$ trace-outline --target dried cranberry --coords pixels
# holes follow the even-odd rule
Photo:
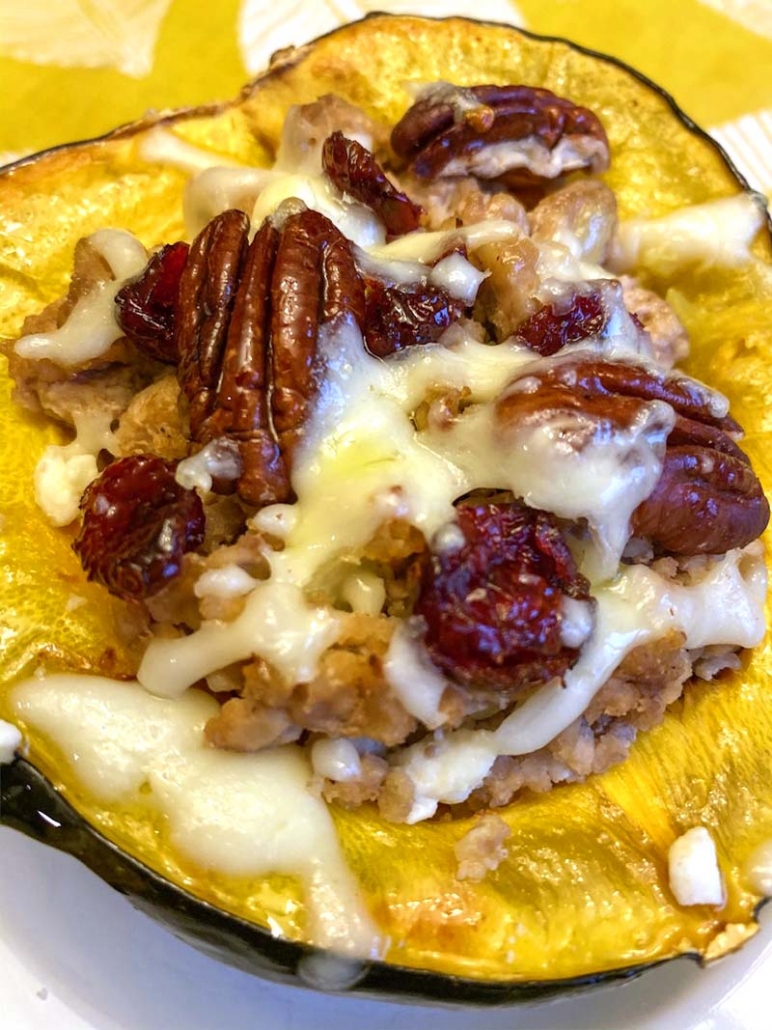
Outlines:
[[[420,594],[415,611],[426,620],[426,644],[434,662],[452,678],[469,685],[505,689],[543,681],[562,674],[574,661],[578,652],[562,645],[560,605],[563,597],[588,598],[588,583],[577,571],[574,560],[552,515],[529,508],[519,502],[487,502],[478,504],[462,504],[458,509],[458,524],[466,541],[461,547],[430,556],[425,566]]]
[[[608,319],[599,291],[592,290],[588,292],[574,292],[568,307],[562,307],[559,302],[546,304],[517,327],[516,336],[525,346],[545,357],[552,356],[563,347],[602,333]]]
[[[364,336],[367,349],[376,356],[383,357],[414,345],[421,345],[437,341],[444,331],[464,314],[465,308],[462,301],[452,298],[440,288],[427,283],[417,283],[406,286],[387,286],[379,280],[367,280],[367,292]]]
[[[389,181],[375,158],[364,146],[336,131],[325,141],[322,157],[324,171],[338,189],[371,208],[383,222],[389,236],[398,236],[418,229],[422,209]]]
[[[144,352],[155,359],[170,364],[175,364],[178,358],[174,342],[174,309],[181,277],[188,257],[189,245],[183,242],[164,246],[153,255],[144,270],[120,290],[116,296],[117,320],[124,333]]]
[[[146,454],[126,457],[111,463],[95,481],[86,488],[80,503],[84,521],[73,547],[90,579],[101,583],[112,593],[125,599],[139,600],[155,593],[180,572],[183,554],[199,546],[204,539],[205,520],[202,502],[195,491],[183,488],[175,481],[175,464],[156,456]]]

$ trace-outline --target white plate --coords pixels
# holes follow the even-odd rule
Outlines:
[[[629,984],[601,988],[577,997],[491,1009],[447,1009],[369,1001],[356,996],[336,997],[270,984],[212,961],[170,935],[70,858],[4,828],[0,830],[0,1026],[5,1030],[361,1030],[598,1030],[761,1030],[769,1025],[767,999],[772,972],[772,921],[740,952],[702,971],[686,960],[671,963]]]

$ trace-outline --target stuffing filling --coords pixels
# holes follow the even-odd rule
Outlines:
[[[197,685],[220,703],[204,734],[211,747],[250,752],[296,742],[308,751],[316,792],[345,807],[374,802],[389,820],[415,822],[446,806],[479,813],[602,771],[624,759],[639,732],[656,725],[684,689],[703,689],[763,635],[764,561],[758,541],[769,511],[723,397],[673,368],[688,354],[688,336],[671,306],[614,261],[620,235],[614,194],[599,176],[609,155],[602,128],[574,114],[563,141],[479,140],[498,113],[499,95],[447,87],[424,94],[423,134],[406,117],[393,133],[335,96],[291,111],[274,169],[235,182],[232,169],[208,169],[190,181],[187,206],[193,239],[148,253],[127,232],[105,231],[78,243],[69,294],[25,322],[20,340],[5,344],[18,402],[72,429],[72,443],[47,450],[36,473],[37,500],[57,525],[81,520],[75,547],[86,572],[115,596],[116,626],[136,650],[141,684],[169,698]],[[505,855],[506,825],[483,813],[457,850],[462,876],[478,880]],[[442,140],[454,161],[438,165]],[[717,610],[718,591],[733,611]]]

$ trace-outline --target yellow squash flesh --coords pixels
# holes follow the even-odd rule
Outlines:
[[[772,837],[772,699],[769,692],[770,637],[737,672],[716,685],[697,684],[670,710],[663,725],[640,738],[627,762],[590,782],[518,802],[503,813],[512,830],[508,859],[480,885],[456,881],[453,845],[470,827],[463,819],[409,827],[386,824],[372,809],[333,812],[347,859],[362,884],[369,907],[392,942],[389,961],[483,980],[557,980],[651,962],[690,952],[713,958],[755,933],[754,911],[760,900],[743,873],[752,851]],[[168,125],[184,140],[247,163],[270,164],[288,106],[335,91],[391,125],[410,103],[403,82],[443,78],[457,83],[520,82],[547,87],[595,110],[608,130],[613,164],[606,178],[618,195],[621,215],[657,215],[679,207],[737,193],[741,186],[716,149],[675,114],[666,98],[625,69],[563,43],[530,38],[512,29],[457,20],[375,17],[331,34],[302,50],[281,54],[272,69],[228,108],[178,116]],[[65,291],[77,239],[105,225],[130,229],[148,246],[181,237],[182,172],[141,161],[137,148],[149,122],[98,141],[54,151],[0,174],[0,336],[18,336],[22,319]],[[117,648],[102,590],[87,584],[69,547],[70,534],[48,527],[32,500],[32,473],[44,445],[55,440],[56,431],[15,408],[3,367],[0,433],[3,456],[0,475],[0,665],[0,717],[8,715],[8,687],[44,657],[46,666],[130,673],[132,660]],[[726,393],[747,431],[746,448],[768,492],[772,489],[770,319],[772,308],[772,246],[763,232],[751,265],[712,273],[690,270],[669,285],[693,340],[688,370]],[[245,882],[205,876],[173,854],[150,810],[103,810],[83,792],[48,742],[32,735],[31,756],[91,823],[132,854],[206,900],[302,940],[305,914],[298,885],[287,878]],[[677,836],[697,823],[711,829],[728,886],[726,906],[679,908],[667,887],[667,849]],[[67,613],[67,601],[74,592],[90,603]]]

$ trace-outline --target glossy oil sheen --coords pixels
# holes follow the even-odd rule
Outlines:
[[[391,962],[480,980],[527,981],[576,977],[659,960],[692,950],[711,956],[735,946],[756,929],[752,914],[761,897],[742,872],[753,851],[772,836],[772,793],[767,762],[772,749],[772,701],[767,688],[771,655],[769,636],[740,671],[717,685],[698,684],[669,713],[663,725],[642,737],[628,761],[600,778],[517,803],[502,814],[512,828],[507,861],[480,885],[456,881],[453,845],[469,828],[464,819],[406,827],[384,823],[372,810],[333,813],[348,863],[363,886],[372,915],[392,941]],[[233,110],[181,122],[176,129],[186,140],[248,162],[267,164],[288,105],[334,90],[392,123],[408,103],[400,84],[406,79],[446,78],[461,84],[516,80],[546,86],[594,109],[605,123],[612,145],[612,169],[607,178],[619,196],[622,216],[655,215],[736,192],[738,185],[716,150],[675,116],[667,100],[622,69],[560,43],[537,41],[498,27],[410,19],[396,30],[393,19],[376,18],[341,31],[280,65]],[[58,152],[0,176],[0,335],[18,335],[22,318],[63,291],[70,271],[72,249],[77,238],[108,224],[130,229],[147,245],[180,237],[182,173],[141,162],[134,135]],[[8,715],[2,693],[46,648],[48,668],[91,668],[112,675],[133,670],[133,658],[116,650],[103,593],[84,583],[66,533],[46,526],[32,501],[30,486],[37,457],[56,435],[13,408],[4,385],[0,415],[2,445],[0,563],[1,718]],[[772,487],[767,400],[772,384],[769,360],[769,313],[772,308],[772,249],[767,235],[756,245],[758,264],[734,270],[682,273],[669,296],[693,336],[693,355],[686,368],[730,396],[733,413],[748,430],[745,446],[767,491]],[[91,823],[126,850],[204,899],[301,940],[306,919],[298,884],[282,876],[256,881],[206,877],[174,854],[148,809],[103,809],[68,776],[47,741],[33,738],[31,756]],[[695,824],[706,825],[715,840],[729,895],[725,909],[679,908],[667,888],[667,851],[674,838]],[[87,597],[90,603],[66,613],[72,595]]]

